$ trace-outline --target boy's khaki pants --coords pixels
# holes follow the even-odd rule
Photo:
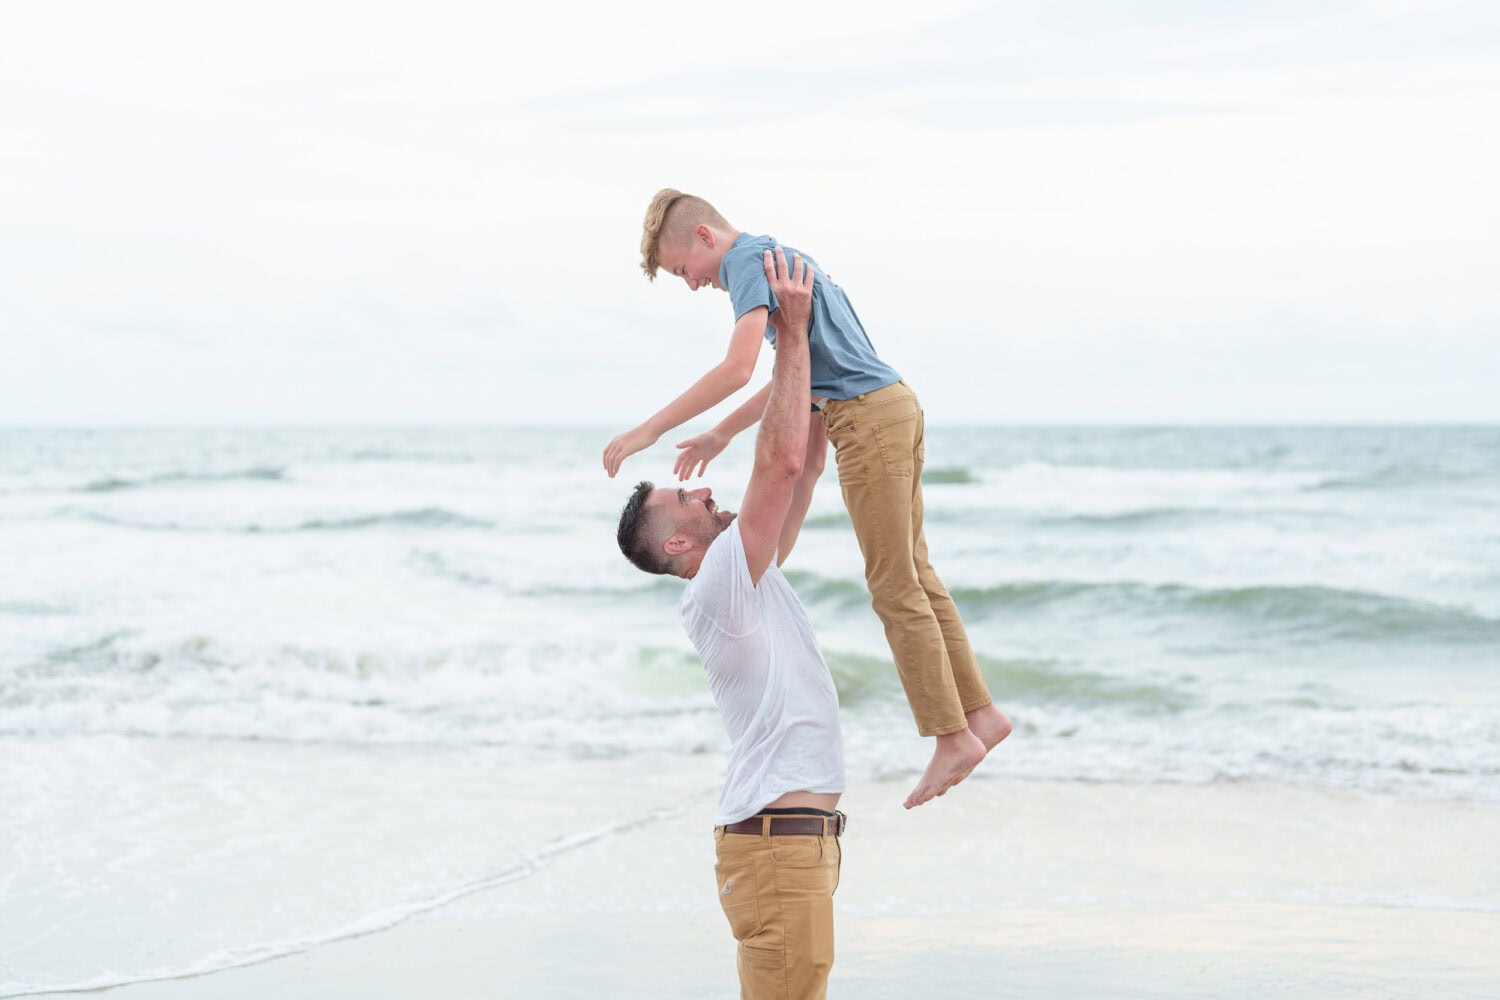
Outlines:
[[[832,898],[838,884],[841,861],[840,839],[833,834],[788,836],[731,834],[715,829],[717,862],[715,866],[720,902],[737,943],[737,961],[742,1000],[823,1000],[834,956],[834,942]]]
[[[865,562],[867,583],[875,612],[881,620],[920,736],[933,736],[957,732],[967,727],[964,713],[992,702],[954,602],[929,562],[924,533],[921,477],[924,459],[924,417],[914,392],[902,381],[847,400],[827,400],[823,406],[829,439],[834,444],[840,486]]]

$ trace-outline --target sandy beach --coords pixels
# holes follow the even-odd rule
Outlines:
[[[1494,997],[1500,985],[1500,810],[1487,806],[1257,784],[1119,786],[976,778],[927,808],[902,810],[903,781],[855,782],[843,801],[850,820],[837,910],[839,951],[829,995],[850,998],[897,998],[935,995],[1085,997]],[[111,989],[118,1000],[278,998],[729,998],[737,996],[731,941],[713,893],[711,836],[715,762],[698,756],[643,769],[640,762],[553,762],[532,794],[507,781],[506,795],[473,807],[474,828],[450,836],[499,836],[513,862],[373,928],[243,967]]]

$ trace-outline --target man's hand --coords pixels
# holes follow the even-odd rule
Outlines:
[[[615,476],[625,458],[654,444],[660,436],[652,433],[642,426],[616,436],[607,446],[603,454],[603,465],[611,479]]]
[[[763,262],[768,283],[780,307],[770,318],[776,329],[778,338],[788,335],[806,335],[810,317],[814,274],[813,269],[794,254],[792,266],[788,268],[782,248],[778,246],[763,253]]]
[[[730,437],[715,430],[711,430],[700,435],[677,444],[677,448],[682,449],[677,457],[673,472],[679,476],[679,481],[686,481],[693,473],[694,466],[697,466],[696,476],[701,477],[708,463],[725,449],[729,441]]]

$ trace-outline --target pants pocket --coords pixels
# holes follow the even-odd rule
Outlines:
[[[821,865],[824,860],[823,838],[815,836],[775,837],[771,842],[772,855],[778,868],[794,867],[799,868],[812,868]]]
[[[831,862],[838,848],[836,839],[809,836],[773,839],[773,853],[778,892],[800,896],[831,896],[833,890]]]
[[[869,463],[866,453],[868,445],[859,438],[857,428],[850,422],[839,429],[837,436],[831,431],[829,439],[835,450],[835,461],[839,483],[844,486],[862,483],[866,480]]]
[[[758,932],[760,922],[753,860],[749,858],[739,858],[717,863],[715,869],[720,904],[735,939],[741,941],[754,936]]]
[[[890,420],[877,423],[872,428],[884,473],[888,477],[911,478],[914,470],[917,442],[916,438],[917,418],[914,412]]]

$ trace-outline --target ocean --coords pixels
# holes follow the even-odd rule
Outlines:
[[[474,824],[526,789],[517,776],[582,765],[669,782],[679,759],[702,795],[727,746],[698,664],[675,618],[681,582],[639,574],[613,542],[617,512],[637,478],[669,479],[673,449],[666,443],[631,459],[615,481],[599,465],[611,428],[0,430],[0,997],[221,969],[388,925],[513,871],[504,838],[475,837]],[[931,558],[956,598],[994,694],[1016,732],[970,780],[1038,780],[1117,785],[1254,783],[1458,802],[1500,804],[1500,427],[1039,428],[930,426],[924,484]],[[850,774],[913,779],[926,761],[863,585],[862,566],[830,462],[787,574],[808,609],[839,690]],[[745,435],[702,478],[731,510],[749,474],[751,439]]]

